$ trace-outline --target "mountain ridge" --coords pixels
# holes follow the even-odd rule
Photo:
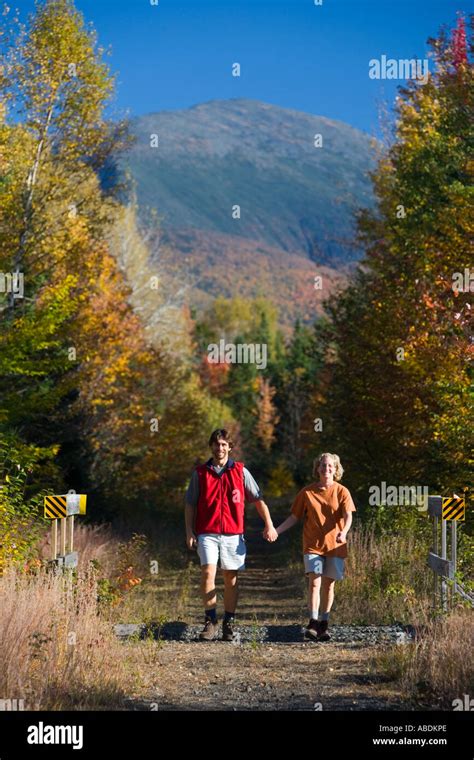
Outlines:
[[[140,221],[145,227],[151,222],[150,209],[157,209],[164,239],[175,248],[177,270],[185,257],[192,259],[197,275],[206,274],[206,259],[217,238],[224,240],[223,249],[234,261],[241,245],[243,258],[249,262],[249,244],[254,246],[256,258],[266,258],[270,249],[281,251],[281,256],[308,260],[308,272],[319,266],[334,268],[336,275],[361,257],[361,253],[354,242],[354,213],[357,208],[372,206],[373,196],[368,173],[375,165],[375,144],[369,135],[341,122],[248,98],[234,98],[227,100],[214,99],[175,111],[158,111],[131,119],[131,131],[136,139],[120,168],[129,171],[135,181]],[[294,317],[294,308],[288,309],[283,291],[280,298],[278,290],[279,277],[271,277],[273,296],[282,310]],[[219,262],[213,258],[213,274],[218,290],[225,278],[225,261]],[[215,291],[208,282],[203,292],[211,298]],[[153,134],[157,136],[158,147],[150,147]],[[289,278],[295,277],[295,270],[287,264]],[[318,148],[315,135],[322,135],[322,145]],[[235,218],[235,208],[240,206],[240,218]]]

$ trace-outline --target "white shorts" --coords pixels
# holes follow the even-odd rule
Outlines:
[[[314,573],[318,575],[323,575],[331,578],[335,580],[340,580],[344,578],[344,558],[336,557],[329,557],[324,555],[312,554],[304,554],[304,558],[305,574]]]
[[[201,565],[210,564],[217,565],[220,558],[220,569],[229,570],[245,570],[246,545],[243,534],[228,535],[205,533],[197,536],[197,550]]]

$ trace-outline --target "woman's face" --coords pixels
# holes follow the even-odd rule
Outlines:
[[[332,459],[328,457],[323,457],[319,464],[318,468],[318,472],[322,481],[332,481],[334,477],[335,471],[335,467],[334,463]]]

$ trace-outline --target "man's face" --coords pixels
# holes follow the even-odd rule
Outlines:
[[[319,465],[318,470],[320,476],[324,479],[333,479],[335,471],[335,466],[333,460],[327,457],[323,457]]]
[[[212,443],[211,449],[213,454],[214,459],[219,462],[224,462],[228,459],[230,451],[231,450],[229,444],[226,440],[222,438],[218,438],[218,440]]]

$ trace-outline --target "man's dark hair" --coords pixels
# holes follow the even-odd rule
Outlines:
[[[210,448],[214,442],[215,443],[221,438],[225,440],[229,445],[232,450],[233,446],[233,442],[231,438],[230,434],[227,430],[223,429],[218,429],[213,431],[209,439],[208,444]]]

